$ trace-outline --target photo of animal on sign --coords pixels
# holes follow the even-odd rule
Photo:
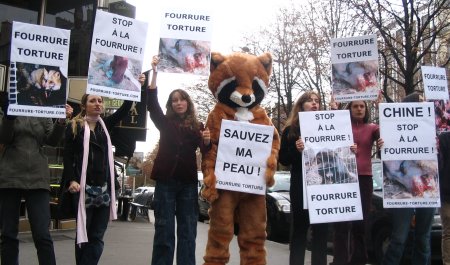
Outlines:
[[[67,93],[67,84],[69,53],[70,35],[70,31],[61,29],[13,21],[11,39],[8,98],[9,100],[8,115],[56,118],[66,118],[65,108]]]
[[[389,199],[420,198],[439,198],[438,173],[438,164],[436,160],[392,160],[388,161],[384,161],[383,166],[384,198]]]
[[[342,102],[356,100],[376,100],[379,88],[378,73],[378,52],[377,48],[376,35],[369,35],[363,36],[347,38],[336,38],[331,41],[332,84],[333,94],[337,102]]]
[[[438,169],[435,126],[434,107],[432,102],[423,102],[419,103],[403,103],[397,104],[381,103],[379,106],[380,112],[380,134],[385,143],[381,150],[381,154],[383,169],[383,204],[385,208],[420,207],[439,207],[440,203],[440,198],[438,180]]]
[[[215,168],[216,182],[216,188],[263,195],[266,191],[266,184],[264,175],[266,170],[266,158],[270,155],[272,146],[274,128],[270,126],[240,122],[228,120],[222,120],[217,157]]]
[[[174,73],[188,73],[200,75],[209,75],[210,49],[210,42],[204,41],[200,41],[177,39],[161,38],[159,48],[159,56],[161,60],[159,64],[159,70],[163,72]]]
[[[98,10],[96,16],[92,38],[91,51],[89,62],[88,77],[88,83],[86,93],[118,99],[129,100],[140,102],[141,92],[141,86],[138,80],[139,76],[142,72],[142,68],[147,30],[147,23],[130,18]]]
[[[196,10],[191,8],[187,9],[177,8],[166,8],[161,14],[161,21],[159,47],[159,56],[161,60],[158,66],[159,71],[170,73],[181,73],[208,76],[210,71],[209,65],[211,57],[212,19],[208,10]]]
[[[42,106],[64,106],[66,99],[66,77],[64,77],[58,67],[43,65],[39,65],[23,63],[16,63],[17,69],[16,73],[17,87],[17,103],[21,105]]]
[[[89,68],[90,68],[88,79],[89,84],[114,88],[125,90],[129,90],[137,92],[140,92],[140,85],[137,79],[140,73],[139,61],[120,56],[96,52],[92,52],[90,59],[91,59]]]

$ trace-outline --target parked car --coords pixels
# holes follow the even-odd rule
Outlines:
[[[289,195],[290,183],[290,173],[286,171],[277,171],[274,176],[275,180],[275,185],[272,187],[267,189],[266,196],[267,222],[267,239],[274,239],[287,240],[289,237],[289,232],[291,220],[290,201]],[[199,207],[199,220],[202,221],[209,219],[208,210],[210,206],[208,202],[201,196],[199,190],[199,197],[198,201]],[[237,231],[236,226],[234,231]]]
[[[285,241],[289,240],[291,222],[292,220],[290,197],[289,193],[290,187],[290,172],[286,171],[277,171],[274,176],[275,180],[275,185],[267,189],[266,198],[267,219],[266,230],[268,239]]]
[[[145,186],[147,187],[142,186],[144,187],[139,187],[135,189],[136,190],[132,193],[132,197],[135,198],[138,194],[149,193],[153,194],[155,189],[155,187],[149,187]]]

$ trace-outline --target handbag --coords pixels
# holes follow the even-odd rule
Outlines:
[[[105,182],[106,183],[102,186],[95,186],[87,185],[86,183],[85,194],[85,204],[86,208],[96,208],[104,206],[108,207],[110,204],[110,200],[111,202],[110,196],[107,190],[107,183]]]

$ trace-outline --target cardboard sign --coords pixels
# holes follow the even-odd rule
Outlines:
[[[358,100],[375,100],[378,96],[379,87],[378,72],[378,58],[377,35],[368,35],[362,36],[346,38],[337,38],[331,40],[332,83],[333,94],[337,102],[342,102]]]
[[[141,86],[138,80],[142,70],[147,29],[147,23],[126,17],[97,10],[93,34],[88,73],[88,84],[86,93],[120,99],[136,101],[140,102],[141,92]]]
[[[424,102],[420,103],[403,103],[397,104],[383,103],[379,105],[380,129],[381,138],[384,140],[384,145],[381,151],[381,156],[383,164],[383,204],[385,208],[422,207],[440,207],[440,200],[436,140],[434,107],[432,102]]]
[[[9,103],[8,114],[16,116],[28,116],[58,118],[65,118],[65,106],[67,95],[67,90],[66,86],[67,80],[70,37],[70,31],[56,28],[35,25],[18,22],[13,22],[13,27],[11,39],[11,56],[9,90]]]
[[[226,120],[222,120],[215,171],[216,179],[216,189],[222,189],[264,195],[266,191],[265,173],[266,167],[266,162],[271,153],[274,129],[274,127],[270,126],[262,125]]]

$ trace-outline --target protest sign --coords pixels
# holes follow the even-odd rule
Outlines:
[[[445,68],[426,66],[421,66],[422,75],[424,87],[425,98],[428,100],[448,100],[449,98],[447,78]]]
[[[66,84],[68,71],[68,61],[70,38],[70,31],[61,29],[18,22],[13,22],[13,26],[11,40],[11,53],[8,114],[16,116],[28,116],[58,118],[65,118],[65,106],[67,94]]]
[[[423,102],[421,103],[405,103],[397,104],[381,103],[379,107],[380,111],[380,131],[381,137],[384,141],[384,145],[381,150],[381,156],[383,163],[383,203],[385,208],[420,207],[440,207],[439,197],[437,151],[436,146],[435,117],[433,103],[429,102]]]
[[[274,127],[270,126],[240,122],[226,120],[222,120],[215,170],[216,180],[216,188],[256,194],[264,195],[266,191],[265,173],[267,160],[271,153],[274,129]]]
[[[346,38],[337,38],[331,40],[332,83],[333,94],[336,101],[343,102],[357,100],[373,100],[377,98],[379,89],[378,70],[378,51],[376,35],[369,35]]]
[[[142,70],[147,29],[147,23],[126,17],[97,10],[94,27],[88,73],[88,83],[86,93],[120,99],[136,101],[140,102],[141,92],[141,86],[138,80]]]
[[[301,136],[305,144],[305,149],[320,149],[326,147],[331,149],[334,148],[343,147],[353,145],[353,135],[350,120],[349,110],[338,110],[336,111],[315,111],[299,112],[299,117],[301,132]]]
[[[201,10],[185,10],[177,8],[171,8],[162,12],[161,28],[159,48],[160,60],[158,67],[160,71],[171,73],[185,73],[205,76],[209,74],[210,52],[212,33],[212,19],[209,12]]]
[[[348,110],[340,110],[336,111],[321,111],[299,112],[299,117],[301,136],[305,144],[305,148],[302,153],[304,193],[304,201],[307,201],[307,206],[309,213],[311,223],[323,223],[354,220],[362,220],[362,215],[361,200],[360,196],[356,160],[354,153],[350,151],[350,146],[354,144],[350,118],[350,114]]]

